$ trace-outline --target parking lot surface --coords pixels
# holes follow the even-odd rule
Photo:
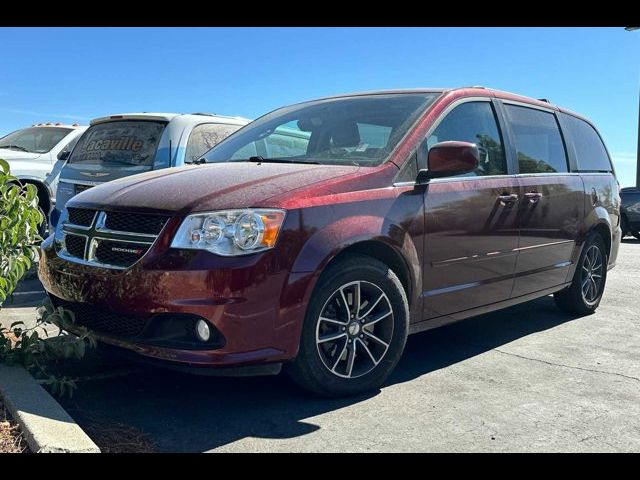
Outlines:
[[[61,400],[72,416],[88,430],[96,419],[133,427],[144,436],[156,451],[184,452],[269,451],[342,452],[395,451],[640,451],[640,242],[628,239],[621,246],[617,267],[610,271],[605,296],[596,314],[585,317],[574,317],[558,311],[551,296],[410,337],[404,357],[383,389],[360,397],[336,400],[319,399],[300,390],[284,377],[234,378],[196,377],[95,355],[78,371],[79,387],[73,398]],[[29,300],[19,305],[28,309],[36,300],[24,294]]]

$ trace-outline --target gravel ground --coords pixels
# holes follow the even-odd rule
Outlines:
[[[22,435],[18,427],[9,417],[8,413],[5,408],[1,398],[0,399],[0,453],[27,453],[28,449],[25,442],[23,440]]]

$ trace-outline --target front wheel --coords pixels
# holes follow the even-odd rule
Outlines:
[[[39,210],[43,218],[43,220],[39,226],[38,227],[38,233],[40,237],[45,238],[49,231],[49,220],[47,215],[44,210],[41,206],[38,206],[38,210]]]
[[[587,238],[577,265],[571,285],[566,289],[554,294],[554,298],[558,307],[567,312],[582,315],[591,314],[597,309],[603,294],[606,281],[608,260],[603,239],[598,233],[592,232]]]
[[[406,294],[396,274],[380,261],[361,255],[352,255],[333,265],[319,280],[308,307],[302,333],[298,357],[288,366],[287,371],[294,381],[304,388],[318,394],[335,397],[357,394],[381,386],[398,362],[404,349],[408,332],[409,309]]]

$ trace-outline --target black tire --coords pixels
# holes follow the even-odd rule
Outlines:
[[[349,255],[329,268],[318,281],[307,309],[297,357],[286,366],[287,373],[301,387],[319,395],[331,397],[349,396],[375,389],[381,386],[398,363],[404,349],[408,333],[409,311],[406,293],[396,274],[380,261],[364,255]],[[320,340],[338,335],[342,337],[333,341]],[[336,315],[329,318],[328,323],[322,315],[329,316],[333,311]],[[388,340],[384,342],[373,341],[370,337]],[[326,329],[332,328],[337,330],[328,334]],[[364,300],[355,302],[357,294]]]
[[[588,315],[594,313],[600,303],[606,283],[608,258],[604,242],[600,234],[592,231],[587,238],[578,261],[572,282],[568,288],[554,294],[556,305],[562,310],[569,313],[581,315]],[[598,250],[601,268],[592,270],[590,264],[594,249]],[[586,295],[583,289],[584,284],[588,289]],[[599,262],[595,259],[593,267],[596,267]],[[591,275],[587,274],[591,268]]]
[[[621,239],[628,235],[632,233],[631,232],[628,225],[628,221],[626,215],[623,214],[621,220],[621,225],[622,235]]]
[[[45,212],[43,208],[40,205],[38,208],[43,217],[43,221],[38,227],[38,233],[43,239],[47,237],[46,236],[49,230],[49,221],[48,216]]]

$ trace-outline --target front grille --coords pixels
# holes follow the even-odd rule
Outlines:
[[[75,319],[74,324],[84,326],[90,330],[123,338],[134,338],[139,336],[147,325],[148,317],[141,317],[115,314],[107,311],[103,308],[98,308],[90,304],[71,302],[52,296],[51,297],[52,303],[57,307],[61,307],[74,313]]]
[[[129,267],[141,258],[147,251],[150,245],[104,240],[100,240],[95,253],[95,257],[97,261],[104,264],[122,267]]]
[[[65,240],[65,248],[69,254],[75,257],[84,258],[84,255],[86,243],[86,238],[81,236],[71,235],[66,235]]]
[[[158,235],[169,218],[168,217],[159,215],[135,214],[123,212],[107,212],[106,217],[105,226],[107,229],[126,232]]]
[[[68,208],[69,218],[69,223],[76,225],[85,226],[87,227],[91,225],[96,212],[95,210],[76,208],[70,207],[72,208]]]
[[[93,185],[89,185],[77,184],[75,186],[75,193],[76,195],[80,193],[93,187]]]
[[[168,220],[170,216],[140,214],[124,212],[109,212],[91,209],[74,207],[68,207],[68,219],[61,224],[61,228],[66,248],[58,252],[62,257],[70,261],[81,259],[81,263],[92,264],[96,266],[118,269],[129,268],[144,256],[150,248]]]

